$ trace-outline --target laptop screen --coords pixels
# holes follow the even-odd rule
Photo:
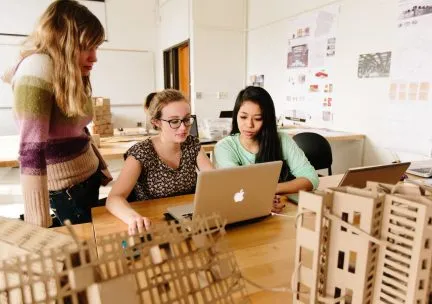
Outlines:
[[[366,186],[367,181],[371,181],[390,184],[396,184],[401,178],[406,171],[410,164],[408,161],[404,163],[398,163],[386,165],[375,166],[356,168],[350,169],[346,172],[339,185],[340,186],[351,186],[361,188],[367,187]]]
[[[221,111],[219,117],[220,118],[232,118],[233,114],[233,111]]]
[[[323,190],[328,187],[334,187],[351,186],[359,188],[366,188],[367,181],[371,181],[389,184],[396,184],[401,178],[406,171],[410,164],[409,161],[405,163],[400,163],[385,165],[365,167],[356,168],[348,169],[342,179],[338,182],[338,178],[329,180],[324,183],[325,184],[324,188],[320,183],[319,189]],[[298,203],[299,197],[299,193],[287,194],[288,199],[292,202]]]

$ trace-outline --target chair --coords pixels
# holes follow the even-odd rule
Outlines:
[[[329,143],[326,138],[319,134],[311,132],[305,132],[294,135],[293,139],[302,150],[313,167],[317,170],[328,168],[328,174],[332,176],[331,164],[332,166],[332,152],[331,147]]]
[[[232,118],[233,112],[234,111],[220,111],[219,119],[220,118]]]

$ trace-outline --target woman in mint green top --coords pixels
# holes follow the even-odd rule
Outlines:
[[[278,160],[284,160],[276,192],[277,195],[282,194],[296,193],[301,190],[309,191],[317,188],[319,181],[318,176],[314,168],[308,161],[303,152],[291,138],[287,134],[277,132],[276,117],[274,105],[273,101],[269,93],[264,88],[248,86],[238,94],[234,108],[231,135],[224,138],[216,144],[214,152],[217,167],[221,168],[228,167],[239,166]],[[279,211],[279,208],[273,208]]]

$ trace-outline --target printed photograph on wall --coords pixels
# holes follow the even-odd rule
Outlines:
[[[303,45],[292,46],[290,51],[288,52],[287,67],[288,69],[293,68],[303,68],[308,66],[308,53],[309,53],[307,44],[303,44]]]
[[[418,3],[419,4],[406,7],[402,10],[401,11],[399,15],[399,19],[406,19],[413,18],[425,15],[430,14],[432,13],[432,5],[419,5],[423,2],[424,3],[425,1],[418,1]]]
[[[385,77],[389,77],[391,64],[391,52],[381,52],[383,53],[363,54],[359,55],[358,74],[358,78],[368,78]]]
[[[329,57],[334,56],[335,54],[335,49],[336,39],[334,36],[333,38],[329,38],[327,41],[327,47],[326,56]]]
[[[254,86],[263,87],[264,87],[264,75],[262,74],[258,75],[251,75],[250,78],[250,85]]]
[[[394,82],[390,84],[389,95],[390,101],[409,101],[413,102],[418,101],[429,101],[430,86],[431,87],[430,83],[426,82],[409,82],[411,83],[403,82]]]
[[[333,113],[330,111],[322,111],[322,120],[325,121],[332,121],[333,119]]]

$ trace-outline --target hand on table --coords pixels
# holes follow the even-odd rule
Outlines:
[[[136,214],[132,214],[134,215],[131,215],[128,221],[128,231],[129,235],[133,235],[138,233],[142,233],[146,230],[148,230],[151,226],[151,222],[149,218],[141,216],[142,215]]]
[[[275,195],[273,199],[273,203],[272,212],[277,213],[281,213],[285,207],[285,203],[281,200],[281,196],[279,195]]]

